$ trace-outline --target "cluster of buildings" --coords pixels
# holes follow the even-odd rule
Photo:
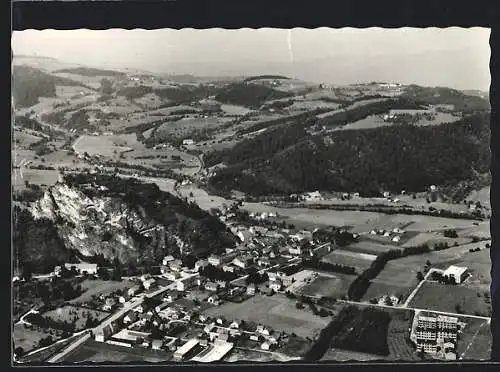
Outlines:
[[[399,243],[402,237],[405,232],[406,231],[402,229],[397,227],[391,230],[379,229],[373,229],[370,231],[370,235],[379,236],[389,239],[394,243]]]
[[[414,332],[414,336],[416,340],[417,350],[424,352],[441,359],[454,360],[457,358],[456,353],[456,349],[458,334],[462,326],[457,317],[440,315],[436,316],[418,316],[416,328]]]

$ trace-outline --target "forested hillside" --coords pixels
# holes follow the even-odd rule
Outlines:
[[[241,83],[235,83],[227,86],[216,96],[216,100],[220,102],[231,104],[239,105],[255,109],[257,109],[267,101],[282,98],[290,97],[294,94],[278,91],[262,85]]]
[[[400,125],[363,130],[339,131],[323,136],[310,136],[299,126],[281,127],[244,141],[230,150],[211,154],[206,158],[207,164],[226,163],[228,167],[220,170],[211,180],[212,186],[226,190],[237,189],[255,195],[270,193],[287,193],[320,190],[357,191],[365,195],[378,195],[382,190],[401,191],[423,191],[431,184],[446,185],[465,180],[472,180],[480,173],[488,172],[490,163],[489,136],[489,113],[481,113],[466,117],[459,121],[437,126],[420,127],[408,125]]]

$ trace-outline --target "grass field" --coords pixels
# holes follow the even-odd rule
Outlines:
[[[22,347],[26,353],[38,347],[38,342],[49,335],[49,330],[43,331],[38,330],[34,328],[30,329],[22,324],[16,324],[13,328],[13,332],[12,336],[14,341],[15,347]]]
[[[65,363],[98,362],[154,362],[160,362],[169,361],[173,355],[169,352],[140,348],[130,348],[97,342],[91,339],[69,354],[64,360]]]
[[[388,344],[390,355],[386,358],[392,360],[415,361],[420,359],[415,352],[415,348],[409,338],[410,335],[409,328],[413,319],[413,311],[394,309],[391,313],[391,320],[388,329]]]
[[[427,309],[446,312],[459,313],[457,306],[461,308],[460,312],[466,314],[484,316],[491,316],[491,306],[486,302],[482,293],[478,296],[478,291],[463,286],[453,285],[445,285],[433,282],[425,282],[421,287],[415,296],[410,302],[409,307],[413,307],[423,309]]]
[[[323,257],[321,261],[330,263],[335,264],[343,265],[355,268],[357,273],[360,273],[369,268],[376,256],[365,253],[353,252],[346,250],[341,249],[337,249]]]
[[[371,284],[362,299],[363,301],[367,301],[373,298],[377,298],[384,295],[402,295],[404,299],[408,296],[418,283],[416,276],[417,272],[425,265],[425,260],[421,261],[415,261],[412,266],[404,262],[400,262],[404,259],[398,259],[387,262],[384,268],[375,279],[372,280]],[[420,256],[412,256],[416,258]]]
[[[12,187],[16,190],[21,190],[25,189],[25,181],[28,181],[30,184],[45,185],[49,186],[54,184],[58,181],[59,173],[57,170],[47,170],[29,169],[25,168],[21,171],[20,169],[13,169],[12,174]]]
[[[333,297],[337,298],[346,295],[349,286],[356,277],[357,276],[337,273],[332,273],[331,276],[320,275],[310,283],[300,289],[300,293],[307,296],[316,296]]]
[[[75,330],[78,331],[83,330],[85,327],[86,319],[90,316],[94,319],[101,321],[111,314],[102,311],[87,309],[79,307],[71,306],[64,306],[59,308],[46,312],[42,314],[44,317],[49,318],[55,321],[64,321],[71,322],[75,324]]]
[[[228,104],[222,104],[221,107],[222,111],[228,116],[241,116],[246,114],[253,111],[243,106],[234,105]]]
[[[382,357],[377,355],[347,350],[340,349],[336,348],[331,348],[324,354],[320,361],[327,361],[346,362],[355,361],[353,362],[379,361],[385,359]]]
[[[464,330],[464,333],[462,337],[463,341],[459,342],[458,347],[459,356],[463,359],[476,361],[481,360],[490,360],[490,355],[492,340],[490,325],[486,322],[477,322],[474,324],[468,324]]]
[[[241,303],[225,303],[220,306],[209,309],[204,312],[211,316],[223,316],[229,319],[242,319],[263,324],[277,330],[296,334],[301,337],[314,337],[323,328],[328,324],[329,319],[316,316],[305,310],[296,309],[296,301],[289,299],[282,295],[277,294],[271,297],[261,295],[257,295]]]
[[[113,292],[117,290],[124,290],[134,286],[134,282],[125,280],[120,282],[114,281],[90,280],[86,280],[81,283],[81,284],[84,291],[80,296],[70,301],[70,303],[74,304],[83,303],[91,300],[93,295],[99,296],[101,294],[106,295]]]
[[[378,255],[386,252],[390,250],[396,249],[399,247],[389,244],[383,244],[377,243],[367,240],[361,240],[342,249],[354,252],[366,253],[367,254]]]
[[[244,362],[270,362],[277,361],[278,358],[271,353],[261,351],[235,348],[229,352],[223,359],[223,361],[228,362],[239,362],[237,361]]]

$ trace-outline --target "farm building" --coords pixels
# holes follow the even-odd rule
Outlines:
[[[65,268],[70,271],[73,267],[78,273],[82,274],[85,273],[92,275],[96,274],[98,268],[97,264],[83,263],[79,263],[75,264],[71,263],[70,264],[66,263]]]
[[[174,359],[179,361],[183,360],[188,353],[195,347],[199,344],[199,340],[194,338],[188,341],[176,350],[173,355]]]
[[[448,276],[449,278],[454,280],[456,284],[459,284],[463,282],[467,276],[468,272],[467,267],[462,267],[451,265],[443,273],[444,277]]]
[[[150,333],[134,331],[132,330],[124,329],[119,332],[111,337],[111,341],[116,341],[121,343],[130,345],[130,347],[146,342],[148,342],[150,337]]]
[[[233,343],[230,343],[219,339],[214,342],[214,344],[210,351],[202,356],[197,356],[191,360],[201,362],[213,362],[221,360],[225,355],[231,351],[233,347]]]
[[[113,333],[113,329],[111,325],[108,325],[104,327],[99,329],[95,334],[95,340],[99,342],[104,342],[108,339],[110,338]]]
[[[196,281],[196,276],[188,276],[188,277],[181,279],[180,278],[177,282],[177,290],[180,291],[184,291],[190,288],[195,285]]]

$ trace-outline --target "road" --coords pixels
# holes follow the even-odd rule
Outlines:
[[[433,272],[438,272],[442,273],[442,270],[435,269],[431,268],[424,277],[424,279],[420,281],[416,287],[408,297],[405,302],[400,306],[406,308],[407,308],[409,304],[414,297],[417,293],[423,284]]]
[[[128,312],[141,304],[145,298],[152,298],[166,291],[175,289],[177,285],[177,280],[167,286],[161,287],[155,291],[147,294],[143,294],[125,303],[123,307],[118,311],[94,328],[90,330],[58,353],[49,360],[50,363],[55,363],[61,361],[72,351],[90,338],[92,334],[95,334],[102,331],[106,327],[123,316]],[[191,276],[195,276],[198,274],[194,274]]]

